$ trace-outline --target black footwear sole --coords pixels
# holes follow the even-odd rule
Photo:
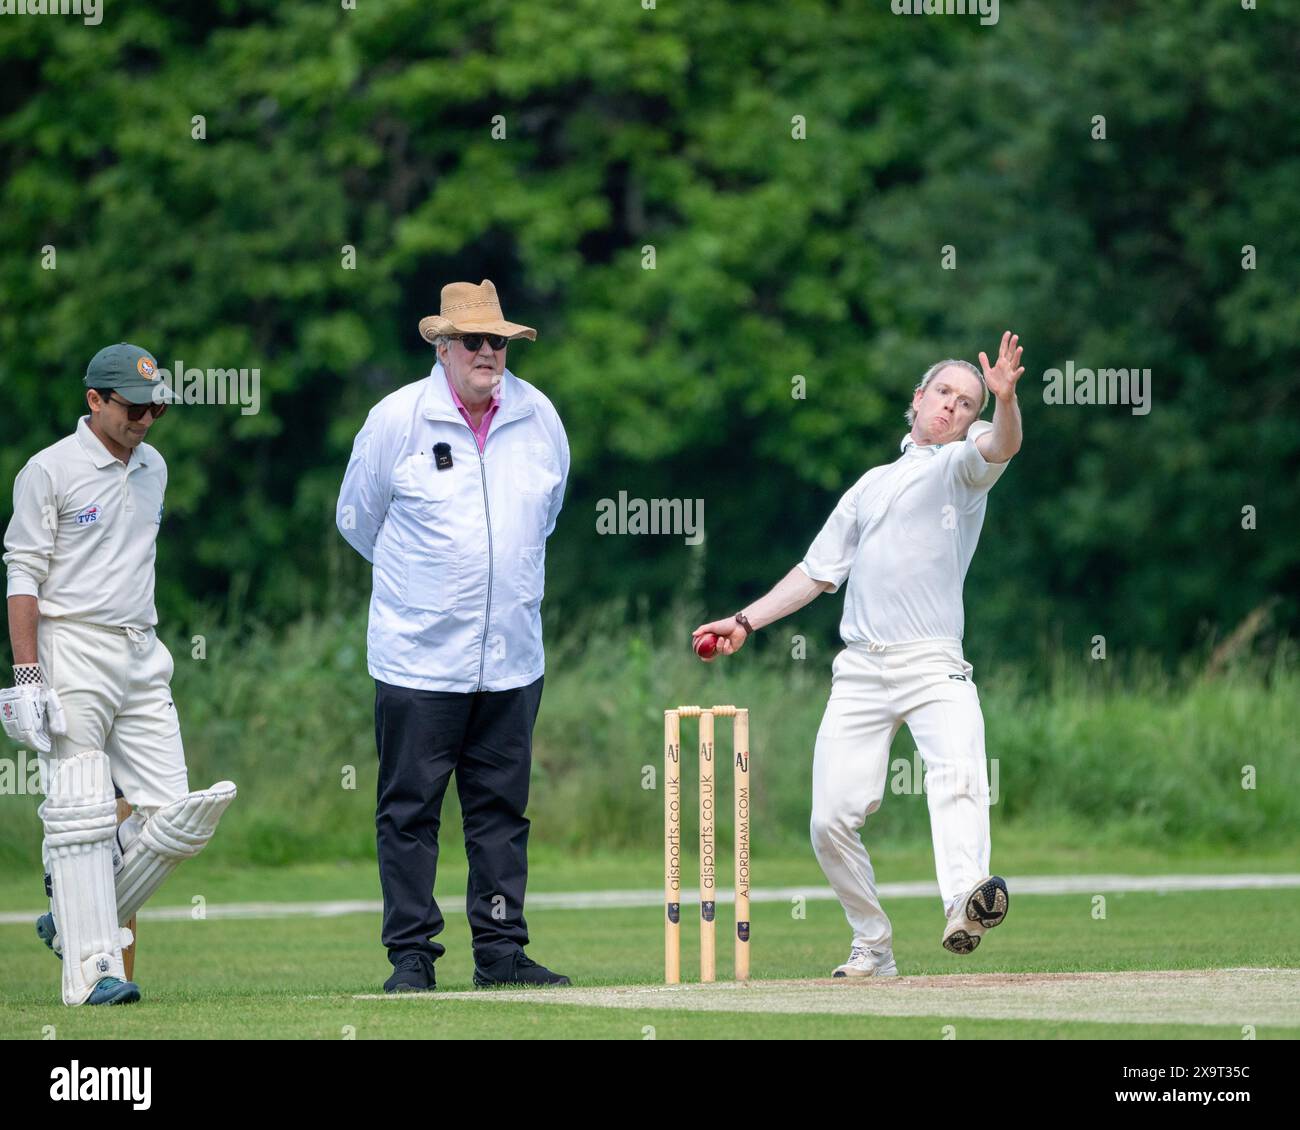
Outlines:
[[[558,980],[479,980],[474,977],[474,988],[553,988],[567,984],[573,984],[572,980],[565,977]]]
[[[963,930],[956,930],[942,941],[943,947],[953,953],[960,955],[967,955],[974,951],[979,945],[981,938],[980,934],[973,934]]]
[[[436,991],[436,986],[419,987],[402,984],[391,988],[385,987],[384,991],[389,994],[402,993],[425,993]]]
[[[473,980],[474,988],[479,989],[496,989],[545,988],[557,986],[568,986],[572,984],[569,977],[560,977],[554,980],[540,981],[527,981],[523,980],[511,981],[498,981],[481,979],[476,972]]]
[[[986,930],[1000,925],[1006,917],[1009,907],[1009,895],[1005,881],[1000,876],[992,876],[977,887],[967,898],[965,913],[969,920],[978,922]]]

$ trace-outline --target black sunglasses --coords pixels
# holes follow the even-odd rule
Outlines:
[[[487,334],[469,334],[456,337],[470,353],[477,353],[485,339],[494,351],[499,351],[505,348],[510,338],[501,335]]]
[[[117,398],[110,392],[107,398],[108,402],[120,405],[125,408],[128,419],[133,422],[139,422],[146,413],[150,413],[153,419],[157,420],[166,412],[168,405],[164,403],[133,404],[125,400]]]

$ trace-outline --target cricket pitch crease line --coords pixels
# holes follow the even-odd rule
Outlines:
[[[1177,1024],[1217,1027],[1296,1027],[1300,1009],[1300,969],[1250,968],[1056,973],[928,974],[885,979],[813,979],[622,986],[582,986],[397,994],[357,994],[352,1000],[414,1000],[436,1011],[440,1002],[468,1000],[504,1004],[562,1005],[625,1009],[930,1017],[947,1020],[1015,1020],[1133,1024]]]
[[[1005,876],[1013,896],[1087,894],[1160,893],[1199,891],[1300,889],[1300,874],[1246,874],[1133,876],[1116,874],[1072,876]],[[298,902],[267,901],[223,904],[208,900],[204,915],[206,919],[275,919],[295,917],[329,918],[353,914],[382,914],[382,900],[333,900]],[[527,895],[528,911],[663,908],[663,890],[657,888],[636,890],[540,892]],[[787,903],[797,898],[807,901],[835,901],[834,892],[826,886],[794,886],[751,888],[750,903]],[[934,881],[879,883],[878,892],[880,899],[938,898],[938,888]],[[139,912],[143,921],[184,921],[193,919],[192,905],[145,908]],[[29,925],[48,908],[0,913],[0,925]],[[734,891],[719,888],[716,900],[720,905],[734,904]],[[682,891],[683,906],[699,904],[698,892]],[[443,913],[464,913],[463,904],[447,905]]]

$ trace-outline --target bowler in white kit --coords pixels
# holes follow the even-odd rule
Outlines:
[[[963,583],[981,533],[988,493],[1021,447],[1022,427],[1015,386],[1023,371],[1018,336],[1006,332],[994,365],[980,352],[981,370],[965,361],[944,360],[929,368],[914,391],[899,459],[866,472],[842,498],[800,563],[766,595],[735,615],[694,629],[718,636],[717,654],[732,655],[750,635],[848,582],[840,632],[846,648],[834,660],[831,692],[814,750],[811,834],[815,853],[848,918],[854,936],[848,960],[833,971],[836,977],[895,976],[891,924],[878,899],[875,875],[859,831],[884,798],[891,743],[903,723],[909,727],[923,761],[937,877],[946,917],[941,944],[952,953],[969,954],[1007,914],[1008,894],[1004,879],[990,873],[989,795],[982,714],[971,665],[963,657]],[[991,395],[996,405],[991,423],[978,420]]]

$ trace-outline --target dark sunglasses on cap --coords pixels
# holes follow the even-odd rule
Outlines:
[[[456,337],[470,353],[477,353],[480,349],[485,339],[494,351],[499,351],[505,348],[510,338],[501,335],[487,334],[469,334]]]
[[[102,392],[96,390],[105,401],[120,405],[125,408],[128,419],[133,422],[139,422],[148,412],[155,421],[166,412],[168,405],[164,403],[133,404],[117,397],[109,390],[107,396]]]

